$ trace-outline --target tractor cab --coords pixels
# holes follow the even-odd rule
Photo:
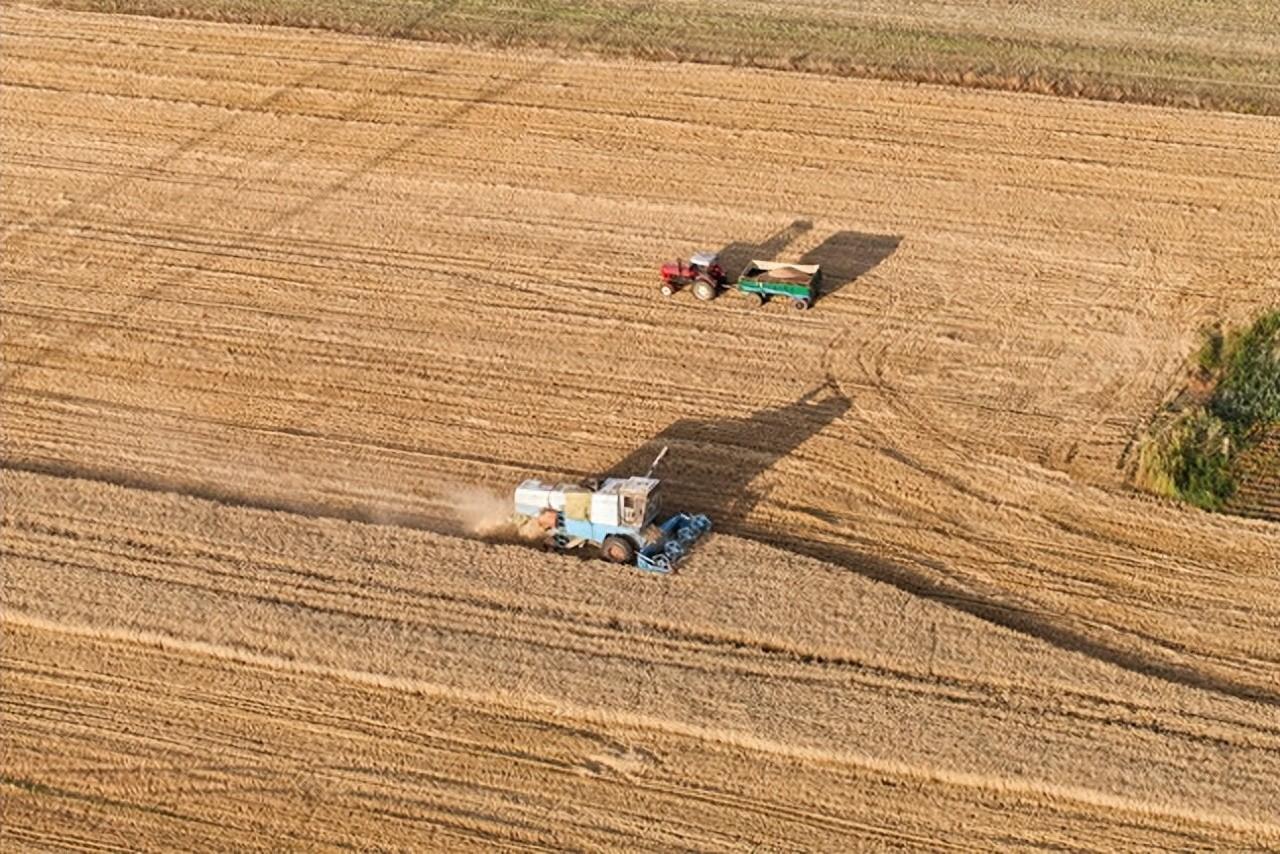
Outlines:
[[[719,261],[718,255],[712,252],[702,251],[693,254],[690,259],[690,266],[695,269],[705,271],[714,276],[723,274]]]
[[[670,296],[681,287],[692,284],[696,295],[701,299],[709,299],[715,296],[718,289],[726,286],[727,278],[716,252],[701,251],[693,254],[687,262],[681,259],[665,263],[661,266],[662,291],[664,295]]]

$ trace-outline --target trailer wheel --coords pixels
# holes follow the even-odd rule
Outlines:
[[[807,310],[810,306],[810,302],[808,299],[800,298],[793,299],[793,307],[798,310]]]
[[[610,562],[621,564],[630,564],[634,562],[635,556],[635,548],[633,543],[625,537],[617,535],[610,535],[605,538],[601,546],[602,555]]]
[[[756,307],[763,307],[766,302],[766,296],[762,293],[757,292],[752,294],[747,294],[748,297]]]
[[[716,294],[716,288],[713,282],[705,280],[697,280],[693,286],[693,292],[695,297],[703,301],[708,301],[714,298]]]

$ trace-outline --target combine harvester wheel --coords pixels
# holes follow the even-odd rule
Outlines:
[[[622,564],[631,564],[635,558],[635,546],[623,536],[612,535],[605,538],[601,546],[601,551],[604,557],[611,562]]]

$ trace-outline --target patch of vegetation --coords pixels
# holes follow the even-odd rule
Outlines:
[[[1149,437],[1139,452],[1139,481],[1148,489],[1159,494],[1180,498],[1204,509],[1220,509],[1236,490],[1231,470],[1231,449],[1230,438],[1222,422],[1198,406],[1165,421]]]
[[[1197,384],[1210,391],[1170,408],[1158,418],[1139,451],[1137,479],[1142,486],[1160,494],[1177,497],[1204,509],[1221,510],[1237,489],[1236,459],[1280,420],[1280,309],[1264,313],[1247,329],[1227,334],[1216,328],[1208,330],[1195,359],[1198,370]]]
[[[1210,404],[1211,411],[1227,425],[1238,442],[1252,437],[1256,432],[1280,420],[1280,309],[1263,316],[1241,335],[1225,342],[1220,357],[1220,377]]]
[[[519,4],[492,0],[83,0],[34,0],[41,5],[60,8],[320,28],[365,34],[495,46],[540,46],[562,51],[797,70],[836,75],[878,78],[1280,115],[1280,64],[1275,53],[1233,45],[1230,32],[1267,33],[1244,0],[1219,0],[1175,8],[1166,3],[1110,4],[1095,0],[1075,0],[1086,20],[1121,23],[1136,32],[1163,26],[1164,39],[1086,38],[1066,25],[1032,28],[1011,26],[1006,9],[992,8],[988,23],[962,24],[926,12],[886,19],[836,4],[792,7],[782,1],[775,5],[614,0],[528,0]],[[1220,22],[1226,27],[1215,42],[1201,37]]]

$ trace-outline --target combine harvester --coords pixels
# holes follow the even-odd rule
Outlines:
[[[602,483],[553,485],[527,479],[516,488],[514,498],[516,524],[523,526],[535,523],[544,533],[549,546],[561,552],[591,543],[604,559],[614,563],[631,565],[648,572],[668,574],[687,556],[695,543],[711,529],[711,520],[704,514],[677,513],[658,523],[660,507],[660,482],[650,476],[668,450],[664,447],[644,477],[606,478]]]
[[[772,298],[788,299],[799,310],[807,309],[813,304],[821,285],[821,266],[752,260],[737,280],[730,284],[716,253],[700,252],[692,255],[688,262],[679,259],[663,264],[660,270],[662,295],[670,297],[683,287],[690,286],[696,299],[707,301],[714,299],[722,290],[732,289],[752,299],[760,306]]]

